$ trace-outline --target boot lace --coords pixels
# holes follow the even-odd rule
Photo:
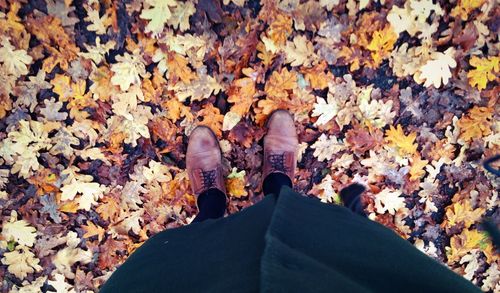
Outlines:
[[[275,154],[269,155],[269,161],[274,172],[275,171],[279,171],[287,173],[288,169],[285,165],[285,155],[284,153],[282,154]]]
[[[216,174],[216,170],[211,170],[207,171],[201,171],[202,179],[202,185],[205,190],[215,186]]]

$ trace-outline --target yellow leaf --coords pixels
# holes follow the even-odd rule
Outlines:
[[[391,125],[389,130],[386,133],[386,140],[391,147],[395,147],[401,156],[408,155],[414,155],[417,149],[417,144],[414,143],[417,134],[413,132],[406,136],[403,131],[402,127],[398,124],[396,129]]]
[[[417,153],[411,160],[411,167],[409,172],[410,174],[410,180],[418,180],[424,176],[426,172],[425,171],[424,167],[428,164],[428,160],[422,160],[419,154]]]
[[[76,213],[79,207],[78,203],[75,201],[71,201],[66,203],[65,203],[59,206],[59,211],[69,213]]]
[[[455,8],[452,10],[450,15],[454,17],[459,17],[464,21],[466,21],[471,13],[476,9],[480,7],[486,0],[460,0]]]
[[[470,110],[468,114],[463,116],[457,121],[457,125],[459,126],[461,131],[460,138],[468,142],[475,138],[481,138],[490,134],[491,130],[493,113],[493,109],[485,107],[478,107],[476,106]]]
[[[371,55],[373,59],[375,68],[379,66],[383,60],[389,57],[392,51],[393,47],[395,43],[398,38],[398,36],[392,28],[391,25],[386,25],[383,30],[379,30],[374,32],[371,41],[367,47],[367,49],[371,51]]]
[[[470,70],[467,75],[469,82],[470,86],[477,86],[478,90],[485,89],[488,81],[492,81],[496,79],[496,73],[498,73],[500,69],[500,57],[495,56],[484,58],[478,58],[477,56],[473,56],[470,60],[470,65],[476,67],[476,69]]]
[[[454,263],[471,250],[480,248],[483,250],[487,249],[491,244],[486,233],[475,230],[464,229],[461,234],[455,235],[450,239],[450,247],[447,247],[448,264]]]
[[[453,227],[459,224],[463,223],[464,227],[462,228],[468,228],[477,221],[478,221],[485,212],[485,208],[478,208],[474,210],[472,208],[469,201],[465,200],[463,203],[457,202],[450,206],[446,207],[446,220],[443,222],[442,227],[446,227],[448,231],[448,229]]]

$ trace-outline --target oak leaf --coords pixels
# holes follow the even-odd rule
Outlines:
[[[313,155],[320,161],[328,160],[327,161],[331,160],[334,155],[346,149],[346,145],[342,141],[337,139],[335,135],[327,136],[323,133],[318,139],[311,147],[314,151]]]
[[[371,56],[374,61],[374,65],[373,67],[377,68],[381,63],[385,59],[389,57],[395,43],[398,37],[398,36],[394,31],[390,25],[386,25],[383,30],[378,30],[373,33],[371,41],[367,47],[367,49],[371,51]]]
[[[2,63],[6,71],[12,75],[18,77],[22,75],[26,75],[28,72],[28,66],[32,63],[33,59],[31,56],[29,56],[25,50],[16,50],[16,48],[12,46],[8,39],[6,37],[2,37],[0,43],[0,63]]]
[[[274,71],[265,86],[265,90],[268,96],[282,99],[287,98],[289,94],[288,91],[294,89],[297,85],[297,77],[295,72],[289,72],[287,68],[283,68],[280,72]]]
[[[30,226],[29,223],[24,220],[17,220],[17,212],[13,210],[10,217],[9,221],[2,224],[2,230],[1,234],[3,239],[7,241],[14,241],[23,246],[32,247],[36,241],[37,232],[36,228]]]
[[[85,233],[83,236],[83,238],[89,238],[94,236],[98,236],[98,242],[100,243],[102,240],[106,232],[101,226],[97,225],[90,221],[87,221],[87,225],[82,225],[83,230],[84,228]]]
[[[401,197],[401,191],[396,190],[392,190],[388,188],[382,189],[382,191],[375,195],[375,208],[378,213],[383,214],[387,212],[392,215],[395,215],[397,211],[405,207],[405,201],[404,197]]]
[[[8,266],[7,269],[10,273],[14,274],[18,279],[24,279],[27,275],[32,273],[41,271],[42,267],[39,265],[40,261],[29,249],[30,248],[20,245],[13,251],[9,252],[5,252],[1,261],[3,264]]]
[[[431,55],[431,59],[426,62],[423,66],[421,66],[414,77],[415,81],[419,83],[424,83],[424,87],[428,87],[432,85],[436,88],[440,87],[447,84],[452,75],[450,69],[451,68],[455,68],[457,64],[453,56],[455,52],[454,48],[450,47],[444,52],[433,52]]]
[[[146,76],[146,71],[145,66],[142,60],[138,54],[134,54],[124,53],[124,56],[117,56],[116,59],[117,63],[111,64],[111,71],[113,71],[113,76],[111,79],[111,83],[120,87],[121,91],[127,91],[132,84],[140,84],[141,82],[140,76]]]
[[[479,207],[473,210],[469,201],[470,200],[465,200],[462,202],[457,202],[450,206],[446,207],[446,217],[445,221],[440,225],[446,228],[447,231],[457,225],[462,224],[463,228],[467,229],[473,224],[479,220],[485,212],[486,209]]]
[[[196,11],[194,4],[191,2],[187,1],[185,2],[177,2],[177,6],[174,7],[171,17],[167,19],[167,23],[175,29],[179,29],[182,33],[190,28],[190,24],[189,20],[190,16],[194,14]]]
[[[119,214],[121,209],[119,203],[112,197],[105,197],[102,201],[102,203],[97,206],[96,211],[101,217],[103,219],[107,221],[114,221]]]
[[[146,0],[145,3],[149,6],[143,9],[139,17],[143,19],[150,20],[145,29],[145,33],[152,32],[156,36],[162,32],[166,22],[170,19],[172,15],[171,8],[176,6],[179,4],[174,0]]]
[[[413,132],[406,136],[403,131],[402,127],[398,124],[396,128],[391,125],[389,130],[386,131],[386,140],[389,146],[394,147],[398,151],[401,156],[410,155],[410,156],[415,154],[418,145],[414,143],[416,138],[416,133]]]
[[[477,56],[473,56],[470,60],[470,65],[476,67],[475,69],[469,71],[467,74],[468,79],[471,86],[477,86],[478,90],[485,89],[488,81],[492,81],[496,79],[498,74],[500,70],[500,57],[496,56],[489,57],[485,58],[478,58]]]
[[[487,0],[459,0],[456,6],[452,10],[450,14],[451,16],[456,17],[460,17],[462,21],[467,21],[468,17],[471,15],[474,10],[482,6],[486,1]]]
[[[317,96],[313,111],[311,115],[313,117],[319,117],[315,123],[315,125],[323,125],[327,123],[337,115],[339,108],[338,104],[333,95],[329,94],[328,95],[326,100]]]
[[[222,123],[224,119],[224,116],[220,114],[220,110],[212,105],[213,104],[207,104],[203,109],[198,112],[199,116],[203,117],[202,122],[201,120],[200,125],[203,125],[208,126],[219,138],[222,134]]]
[[[291,66],[298,66],[302,65],[306,67],[309,67],[313,61],[315,56],[314,52],[314,48],[311,42],[304,36],[301,35],[294,37],[293,42],[287,41],[285,49],[284,48],[286,59],[286,63],[290,63]]]
[[[274,44],[279,46],[284,45],[288,37],[292,31],[292,19],[284,14],[278,14],[275,19],[270,25],[267,33],[269,37],[274,43]]]
[[[493,109],[485,107],[480,107],[476,106],[471,109],[467,115],[463,115],[457,122],[457,126],[460,127],[460,138],[467,142],[468,142],[476,138],[481,138],[490,134],[491,132],[491,127],[493,124],[492,117],[493,119]]]

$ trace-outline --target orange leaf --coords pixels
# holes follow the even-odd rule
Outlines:
[[[205,125],[212,129],[216,135],[220,137],[222,134],[221,127],[222,129],[222,123],[224,119],[224,115],[221,115],[219,109],[215,107],[211,104],[207,104],[203,109],[198,112],[199,117],[200,116],[204,118],[203,119],[200,123],[200,125]]]
[[[101,227],[97,225],[96,225],[90,221],[89,222],[88,220],[87,225],[82,225],[82,227],[86,232],[83,236],[83,238],[89,238],[94,236],[98,236],[98,242],[101,242],[104,236],[105,232],[105,230]]]
[[[255,83],[251,78],[247,77],[233,81],[229,93],[228,102],[234,103],[230,111],[235,113],[242,117],[248,112],[253,102],[253,98],[256,92]]]
[[[278,14],[274,21],[270,25],[268,32],[269,38],[273,41],[275,45],[283,45],[292,31],[292,19],[287,16],[282,14]]]
[[[287,92],[293,89],[297,86],[297,77],[295,72],[289,72],[287,68],[283,68],[280,72],[274,71],[265,86],[265,90],[268,96],[273,97],[280,99],[288,98],[289,93]]]
[[[115,199],[111,197],[105,197],[100,205],[96,208],[96,212],[101,216],[101,218],[107,221],[114,221],[119,214],[120,210],[120,206],[119,205]]]
[[[189,67],[187,59],[181,55],[172,52],[168,52],[167,57],[168,73],[168,79],[174,80],[174,83],[179,79],[185,83],[190,83],[196,76]]]
[[[481,138],[490,134],[491,130],[493,113],[493,109],[485,107],[480,107],[476,106],[470,110],[468,114],[463,116],[457,121],[457,125],[459,126],[461,131],[460,138],[461,138],[468,142],[476,138]]]

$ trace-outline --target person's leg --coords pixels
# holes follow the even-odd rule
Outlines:
[[[278,195],[280,191],[282,186],[287,186],[291,188],[292,188],[292,183],[291,179],[287,176],[281,173],[271,173],[264,179],[263,186],[263,193],[266,195],[270,194],[274,194]]]
[[[353,212],[366,218],[366,214],[364,208],[361,201],[361,194],[365,191],[365,187],[359,184],[355,183],[343,188],[340,192],[340,196],[343,202],[345,207],[349,209]]]
[[[223,217],[226,209],[226,195],[218,189],[209,189],[198,196],[197,202],[199,211],[193,222],[199,222],[203,221],[207,219],[215,219]]]
[[[200,222],[209,218],[214,219],[223,217],[226,207],[226,203],[227,199],[222,164],[222,156],[217,138],[210,128],[203,126],[199,126],[194,129],[190,135],[186,156],[186,167],[190,182],[193,194],[197,197],[197,204],[200,211],[193,221]]]
[[[283,186],[292,187],[292,181],[294,177],[296,166],[296,158],[298,146],[298,139],[293,118],[287,111],[281,110],[277,110],[270,115],[267,122],[267,133],[264,139],[264,148],[263,177],[262,188],[265,195],[272,194],[278,195]]]

